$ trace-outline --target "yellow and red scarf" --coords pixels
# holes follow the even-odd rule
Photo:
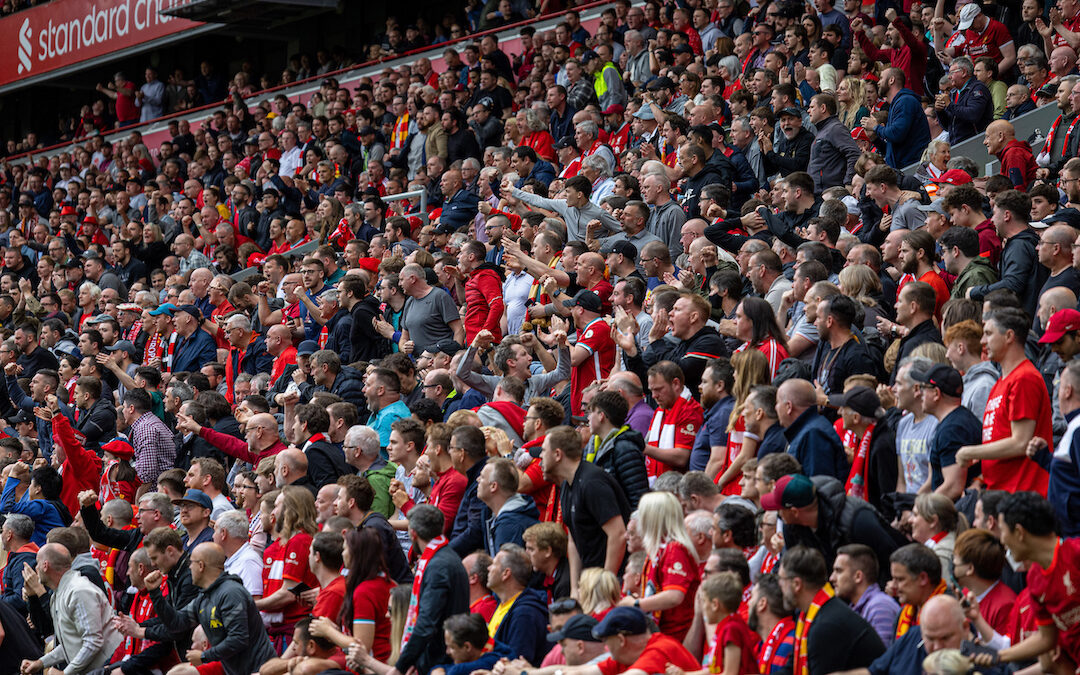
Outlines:
[[[898,617],[895,638],[898,639],[904,635],[913,626],[919,624],[919,620],[922,604],[917,608],[912,604],[908,603],[903,606]],[[941,580],[929,597],[933,597],[944,593],[947,587],[945,581]]]
[[[830,583],[826,583],[815,595],[812,602],[807,611],[799,616],[796,627],[794,651],[793,675],[809,675],[808,656],[808,632],[821,607],[836,595]]]

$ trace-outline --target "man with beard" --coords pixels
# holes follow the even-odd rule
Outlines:
[[[1065,207],[1068,208],[1080,208],[1080,158],[1074,157],[1066,162],[1059,175],[1060,179],[1059,182],[1065,189],[1067,201]]]
[[[887,647],[893,642],[895,623],[901,608],[896,600],[882,590],[878,584],[879,568],[878,561],[872,549],[862,544],[849,544],[838,549],[830,579],[837,596],[847,602],[859,616],[872,626]]]
[[[1076,151],[1069,155],[1069,148],[1076,148],[1080,140],[1080,133],[1075,129],[1077,117],[1080,111],[1080,90],[1075,98],[1072,92],[1079,80],[1074,76],[1069,76],[1062,79],[1058,85],[1057,106],[1061,112],[1051,125],[1040,153],[1037,157],[1037,164],[1057,171],[1071,158],[1076,156]]]
[[[794,655],[793,651],[796,623],[791,611],[786,605],[777,575],[772,572],[760,575],[752,587],[748,610],[748,624],[751,629],[756,631],[762,640],[759,662],[760,671],[770,675],[789,666]]]
[[[774,146],[772,137],[767,130],[758,135],[758,142],[764,155],[765,171],[768,176],[778,172],[783,176],[799,171],[805,171],[809,163],[811,151],[815,136],[803,127],[802,110],[792,106],[778,111],[779,125],[784,137]]]

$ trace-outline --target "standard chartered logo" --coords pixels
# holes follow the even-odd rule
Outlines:
[[[33,46],[31,40],[33,33],[31,28],[29,19],[27,17],[22,24],[19,30],[19,39],[18,54],[19,64],[17,69],[19,74],[30,71],[32,67],[32,62]]]

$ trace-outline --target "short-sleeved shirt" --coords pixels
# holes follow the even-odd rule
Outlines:
[[[346,594],[346,579],[342,576],[338,576],[327,585],[320,590],[314,606],[311,611],[313,617],[326,617],[336,622]]]
[[[654,565],[651,559],[647,561],[642,575],[644,588],[643,596],[647,597],[668,590],[677,590],[684,593],[684,601],[675,607],[657,612],[656,619],[661,633],[683,641],[694,619],[694,604],[692,600],[700,582],[699,566],[687,549],[678,541],[669,541],[662,546],[657,555],[657,560]]]
[[[374,625],[374,635],[371,653],[378,661],[386,662],[392,651],[390,642],[391,632],[391,623],[388,612],[390,594],[395,584],[382,573],[374,578],[360,582],[353,591],[353,624],[361,624]],[[353,626],[343,626],[348,635],[353,633]]]
[[[453,332],[449,326],[452,321],[461,319],[460,313],[448,293],[438,288],[434,288],[422,298],[409,297],[405,302],[401,323],[402,328],[409,332],[409,338],[415,343],[414,353],[419,354],[442,340],[453,338]]]
[[[1057,644],[1076,663],[1080,663],[1080,596],[1077,592],[1076,582],[1080,582],[1080,539],[1060,539],[1057,545],[1049,568],[1045,569],[1038,563],[1033,563],[1028,573],[1027,582],[1035,607],[1036,622],[1038,626],[1055,625],[1058,632]]]
[[[681,449],[686,451],[688,455],[693,447],[696,435],[701,431],[704,420],[704,412],[700,404],[692,398],[685,398],[680,395],[670,409],[658,408],[654,413],[646,439],[646,443],[663,449]],[[650,457],[646,457],[646,465],[648,476],[654,478],[675,467]]]
[[[607,536],[601,527],[612,519],[621,516],[625,523],[629,518],[630,512],[629,502],[618,483],[603,469],[587,461],[581,461],[571,483],[563,485],[560,496],[563,521],[574,541],[578,543],[577,548],[582,559],[582,569],[593,567],[603,567],[605,562]]]
[[[282,576],[285,581],[292,581],[305,584],[311,588],[319,588],[319,582],[309,568],[309,557],[312,540],[312,535],[302,531],[293,535],[285,544],[282,549]],[[286,623],[294,623],[302,619],[310,614],[309,608],[301,603],[298,598],[283,610]]]
[[[995,383],[989,394],[982,422],[982,442],[987,443],[1010,437],[1012,433],[1011,421],[1031,419],[1036,421],[1034,435],[1045,439],[1049,445],[1048,450],[1053,453],[1053,439],[1050,400],[1045,382],[1041,374],[1030,361],[1025,359],[1021,364]],[[1030,458],[1022,455],[1008,459],[982,460],[982,475],[987,489],[1013,491],[1034,491],[1044,496],[1048,493],[1048,473]]]
[[[735,402],[734,398],[729,396],[713,404],[705,413],[701,432],[696,437],[691,452],[689,471],[704,471],[710,458],[712,446],[727,447],[729,434],[727,429],[729,418]]]
[[[631,669],[643,671],[650,674],[664,673],[668,664],[673,665],[685,671],[695,671],[700,669],[700,664],[686,648],[678,641],[659,632],[651,635],[644,650],[635,662],[629,665],[622,664],[610,658],[600,662],[597,666],[603,675],[617,675]]]
[[[1013,38],[1005,25],[994,19],[988,19],[989,23],[981,34],[972,28],[964,30],[964,39],[961,48],[973,61],[982,57],[990,57],[996,62],[1002,59],[1001,48],[1013,42]]]
[[[897,451],[904,476],[907,492],[914,495],[930,476],[930,466],[929,459],[931,443],[939,421],[931,415],[925,415],[923,419],[916,422],[912,413],[905,413],[898,424],[896,434]]]
[[[600,318],[596,318],[580,331],[576,344],[589,350],[589,357],[579,365],[572,368],[571,375],[571,406],[573,415],[582,415],[582,401],[584,389],[594,381],[606,378],[614,367],[615,351],[615,343],[611,337],[609,325]]]
[[[920,277],[919,281],[929,284],[935,292],[936,299],[935,304],[935,315],[940,317],[943,305],[950,299],[950,290],[941,275],[935,270],[931,269]]]
[[[956,464],[956,452],[962,447],[981,443],[982,424],[970,410],[963,406],[959,406],[940,420],[932,439],[930,450],[931,489],[935,490],[944,482],[943,469]]]
[[[745,675],[759,672],[759,666],[756,656],[760,641],[760,636],[754,631],[750,629],[746,621],[737,613],[733,613],[724,618],[717,624],[715,634],[715,643],[710,672],[715,673],[722,673],[724,669],[724,650],[729,645],[737,647],[741,650],[739,670],[740,674]]]
[[[999,580],[979,598],[979,609],[982,616],[996,632],[1002,635],[1009,635],[1011,628],[1012,610],[1017,600],[1017,594],[1006,584]]]

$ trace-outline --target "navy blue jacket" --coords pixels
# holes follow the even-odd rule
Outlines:
[[[877,136],[886,142],[885,160],[888,165],[898,169],[917,162],[931,139],[928,123],[924,114],[921,100],[912,90],[905,88],[899,91],[890,104],[886,124],[877,126],[874,131]]]
[[[479,199],[476,194],[462,188],[450,198],[444,200],[442,207],[442,214],[440,218],[440,223],[458,229],[469,224],[477,216]]]
[[[554,167],[547,161],[540,159],[534,165],[527,177],[519,179],[515,186],[519,190],[528,179],[535,179],[541,183],[549,184],[556,179],[556,173]]]
[[[200,328],[195,331],[191,336],[179,340],[174,351],[171,372],[198,372],[204,364],[217,361],[217,347],[214,338],[208,333]]]
[[[502,621],[493,639],[498,643],[504,643],[515,656],[520,656],[530,663],[539,664],[551,648],[551,644],[547,640],[547,595],[542,591],[528,588],[522,591]]]
[[[500,512],[486,522],[485,533],[485,547],[488,553],[493,557],[497,554],[503,544],[510,543],[524,546],[523,535],[525,530],[539,522],[539,512],[533,499],[529,495],[514,494],[504,505]]]
[[[7,376],[7,389],[11,400],[14,405],[32,415],[34,408],[38,406],[19,386],[17,377]],[[51,422],[40,418],[35,418],[39,447],[44,457],[51,460],[53,443]]]
[[[989,89],[972,76],[964,85],[950,104],[938,112],[939,120],[949,133],[949,143],[955,145],[982,132],[993,119],[994,105]],[[925,115],[918,115],[925,119]]]
[[[820,415],[815,408],[809,408],[793,421],[784,432],[788,440],[788,453],[798,459],[803,468],[803,472],[808,476],[824,475],[833,477],[840,481],[845,481],[849,472],[847,460],[841,443],[835,431],[826,418]]]
[[[1056,445],[1053,457],[1045,450],[1034,457],[1050,474],[1047,497],[1055,512],[1062,536],[1073,537],[1080,535],[1080,432],[1080,409],[1064,415],[1068,425],[1064,435]]]
[[[451,534],[450,546],[462,557],[484,548],[485,532],[485,523],[492,518],[490,510],[479,498],[477,492],[477,479],[487,460],[486,456],[466,471],[468,483],[456,516]]]
[[[2,573],[3,591],[0,599],[25,617],[28,611],[27,604],[22,597],[22,592],[24,585],[23,571],[24,563],[29,563],[31,568],[36,568],[36,551],[20,549],[10,555]]]

